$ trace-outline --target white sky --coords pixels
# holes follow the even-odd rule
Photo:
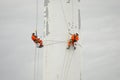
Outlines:
[[[83,63],[82,68],[83,66],[83,80],[114,80],[119,80],[120,78],[119,76],[120,72],[119,57],[120,59],[120,48],[119,50],[120,44],[120,21],[120,9],[119,11],[120,6],[119,3],[120,1],[118,0],[81,0],[81,13],[82,29],[81,34],[82,34],[81,38],[84,46],[83,49],[82,61]]]
[[[120,80],[120,66],[119,62],[120,58],[120,48],[119,50],[120,44],[120,21],[120,9],[119,11],[120,5],[119,6],[120,1],[118,0],[81,0],[81,39],[83,47],[82,60],[82,69],[83,77],[82,75],[83,80]],[[35,4],[35,0],[1,0],[0,3],[0,80],[33,80],[33,65],[34,53],[35,51],[33,42],[31,40],[31,33],[34,31],[35,27],[35,9],[36,5]],[[42,23],[43,15],[41,15],[43,10],[41,7],[43,6],[43,2],[40,2],[43,0],[39,0],[39,24],[40,28],[38,29],[41,33],[41,30],[43,25]],[[42,50],[40,50],[40,54],[42,57]]]

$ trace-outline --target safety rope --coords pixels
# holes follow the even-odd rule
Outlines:
[[[63,78],[62,76],[63,80],[65,80],[66,70],[67,70],[67,66],[69,62],[69,58],[70,54],[67,55],[67,52],[65,53],[67,57],[64,58],[66,58],[65,62],[66,60],[66,64],[64,64],[63,74]],[[67,50],[66,49],[66,51],[67,51]]]
[[[46,75],[45,80],[47,80],[48,74],[47,75],[48,65],[48,53],[47,55],[48,51],[47,50],[48,48],[46,46],[45,57],[45,67],[46,73],[45,71]]]
[[[70,71],[70,68],[72,61],[74,53],[74,49],[73,51],[70,58],[68,66],[66,73],[65,80],[67,80],[69,71]]]
[[[37,52],[37,73],[36,71],[37,79],[35,80],[39,80],[39,49]]]
[[[37,37],[37,33],[38,23],[38,0],[36,0],[36,30],[35,28],[36,35]]]
[[[38,50],[36,46],[35,47],[34,61],[34,80],[38,80],[39,72],[39,48]]]
[[[82,80],[82,76],[81,69],[80,70],[80,80]]]
[[[59,0],[61,5],[61,8],[63,15],[65,22],[66,26],[68,30],[69,33],[69,27],[67,23],[68,23],[67,20],[64,10],[62,2],[62,0]]]
[[[72,26],[74,22],[74,13],[73,15],[74,11],[74,7],[73,0],[72,0],[72,4],[71,2],[72,8],[71,7],[72,11],[71,9],[72,13]]]
[[[66,59],[67,54],[66,53],[67,50],[65,50],[64,61],[63,59],[62,71],[61,69],[62,72],[61,73],[60,80],[62,80],[63,77],[64,79],[64,72]]]
[[[35,49],[34,60],[34,79],[32,80],[36,80],[36,59],[37,49],[35,45]]]
[[[54,43],[44,44],[44,46],[56,45],[54,44],[66,43],[64,42],[52,42]]]
[[[82,71],[82,66],[81,65],[82,59],[81,54],[79,54],[80,56],[80,64],[79,62],[80,66],[80,80],[82,80],[82,72],[81,69]]]
[[[67,41],[63,41],[55,40],[45,40],[43,41],[55,42],[65,42]]]
[[[70,52],[68,57],[68,59],[67,57],[66,64],[63,66],[65,66],[63,78],[63,80],[67,80],[69,70],[71,65],[72,59],[74,52],[74,50],[71,54],[70,56]]]
[[[72,6],[72,11],[71,9],[72,13],[72,21],[73,33],[75,33],[74,22],[74,5],[73,0],[71,1],[72,3],[71,2]]]
[[[80,13],[80,9],[78,9],[78,33],[80,31],[81,27],[81,20]]]
[[[37,48],[35,44],[35,48],[34,61],[34,80],[37,80],[38,76],[38,73],[37,70],[38,72],[37,67]],[[36,26],[35,30],[35,33],[37,37],[37,33],[38,21],[38,0],[36,0],[36,18],[35,16],[36,20],[35,25],[36,23],[35,28]]]

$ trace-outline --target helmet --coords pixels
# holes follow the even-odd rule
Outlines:
[[[76,33],[77,36],[80,34]]]
[[[32,33],[32,35],[35,35],[35,33]]]

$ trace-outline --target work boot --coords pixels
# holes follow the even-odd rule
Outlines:
[[[74,50],[76,50],[76,47],[74,47]]]
[[[42,48],[43,46],[44,45],[40,45],[39,48]]]
[[[69,49],[71,47],[69,46],[66,48]]]

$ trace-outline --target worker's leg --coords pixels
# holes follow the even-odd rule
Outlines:
[[[40,48],[43,47],[43,41],[41,40],[39,41],[40,47],[39,45]]]
[[[67,49],[69,49],[71,44],[71,40],[68,41],[68,45]]]

